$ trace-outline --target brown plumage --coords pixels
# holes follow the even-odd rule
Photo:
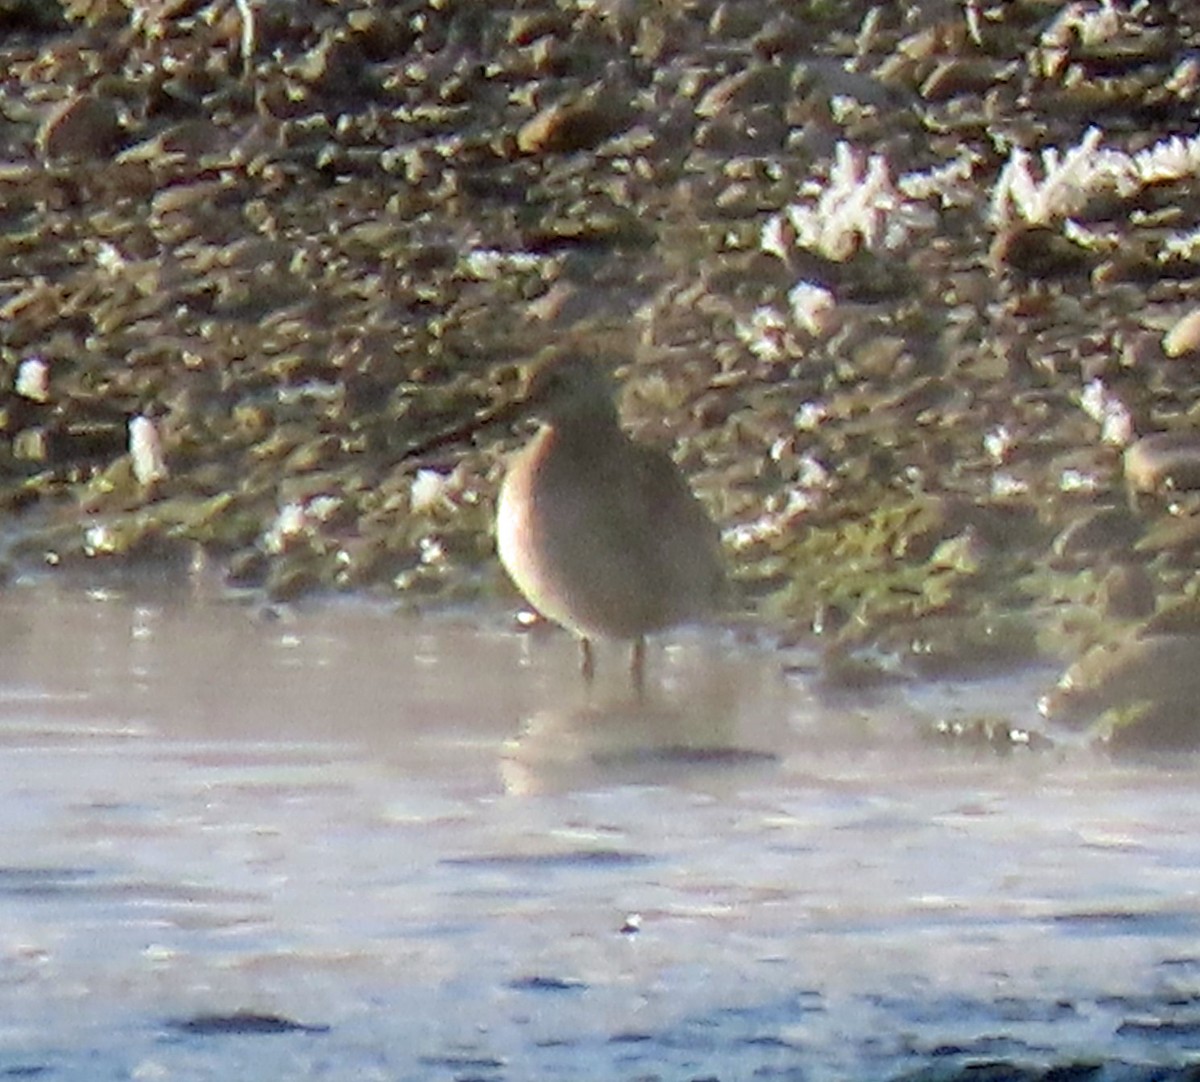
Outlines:
[[[632,678],[639,690],[643,680],[644,635],[700,618],[716,606],[724,581],[717,531],[671,459],[661,452],[633,441],[622,431],[608,375],[592,362],[578,357],[557,357],[535,367],[528,382],[523,406],[542,423],[532,441],[513,457],[501,489],[497,517],[498,550],[502,563],[522,593],[542,615],[574,632],[582,640],[584,676],[593,676],[592,638],[633,640]]]

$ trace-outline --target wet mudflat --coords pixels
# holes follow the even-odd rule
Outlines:
[[[781,657],[718,632],[682,634],[652,653],[652,698],[637,705],[621,690],[621,657],[601,654],[602,680],[589,702],[577,684],[573,646],[565,636],[515,636],[503,611],[416,618],[360,603],[279,610],[151,587],[59,591],[44,582],[0,593],[0,1076],[58,1079],[325,1078],[332,1079],[1163,1078],[1200,1056],[1200,804],[1195,760],[1122,764],[1072,744],[1000,755],[922,740],[933,721],[989,713],[1026,725],[1045,672],[974,685],[884,689],[869,701],[821,698],[804,679],[781,676]]]

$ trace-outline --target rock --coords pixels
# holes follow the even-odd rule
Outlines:
[[[533,155],[564,153],[592,148],[621,131],[628,123],[628,112],[617,102],[609,101],[601,97],[587,97],[574,101],[560,101],[542,109],[520,127],[516,139],[518,149],[522,154]]]
[[[1200,488],[1200,432],[1181,431],[1158,433],[1143,437],[1129,446],[1124,453],[1123,464],[1126,481],[1131,491],[1151,493],[1166,490],[1191,490]]]
[[[49,160],[68,158],[101,158],[109,156],[117,149],[123,135],[118,110],[111,101],[85,92],[69,98],[51,112],[38,131],[37,144],[42,155]]]
[[[1104,617],[1111,620],[1134,620],[1148,618],[1155,612],[1156,594],[1154,580],[1141,564],[1120,564],[1110,569],[1101,581],[1098,599],[1103,608]]]
[[[1039,710],[1049,720],[1072,727],[1083,727],[1096,722],[1106,713],[1148,709],[1160,714],[1174,704],[1186,705],[1193,719],[1194,739],[1200,742],[1200,715],[1195,705],[1200,699],[1200,634],[1131,636],[1116,643],[1095,647],[1066,669],[1054,688],[1039,700]]]
[[[1073,521],[1057,535],[1051,547],[1056,557],[1072,558],[1116,548],[1125,549],[1132,545],[1141,534],[1143,526],[1139,519],[1128,510],[1120,506],[1089,510]]]
[[[1177,358],[1194,355],[1200,353],[1200,307],[1189,312],[1179,320],[1167,331],[1162,340],[1162,352],[1169,358]]]

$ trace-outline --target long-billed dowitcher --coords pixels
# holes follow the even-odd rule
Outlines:
[[[645,635],[702,617],[716,605],[724,580],[717,531],[669,456],[632,440],[621,427],[609,374],[592,361],[578,356],[556,356],[537,365],[529,375],[520,407],[541,422],[536,435],[512,459],[500,492],[497,519],[498,552],[503,565],[524,596],[540,614],[574,632],[581,641],[583,677],[590,681],[594,674],[593,638],[632,640],[631,676],[636,691],[644,687]]]

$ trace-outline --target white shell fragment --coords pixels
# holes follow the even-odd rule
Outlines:
[[[150,485],[167,478],[168,473],[159,432],[153,420],[140,414],[129,420],[129,450],[135,479],[142,485]]]
[[[36,402],[46,402],[49,396],[49,364],[40,357],[32,357],[22,361],[17,370],[14,387],[17,394]]]
[[[433,469],[422,469],[417,471],[410,488],[410,498],[412,510],[416,513],[423,514],[430,512],[446,500],[449,477]]]

